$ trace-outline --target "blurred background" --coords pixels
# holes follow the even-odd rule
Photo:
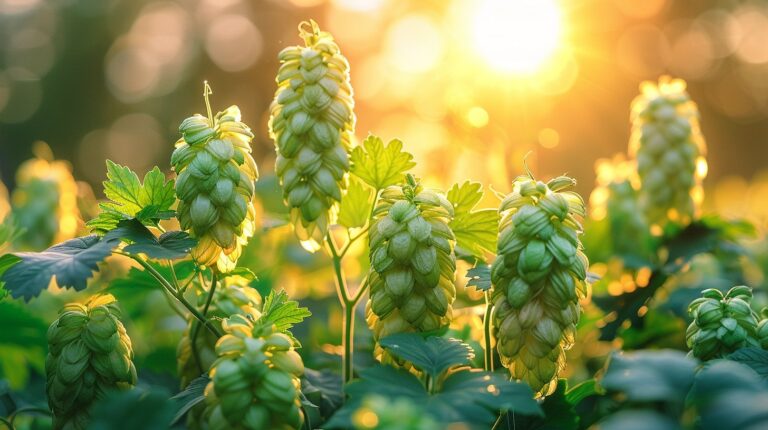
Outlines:
[[[237,103],[255,132],[254,153],[263,172],[270,172],[275,153],[266,126],[277,66],[276,55],[287,44],[298,44],[297,23],[310,17],[334,34],[350,62],[358,114],[357,138],[373,132],[386,139],[399,137],[418,162],[417,172],[432,184],[446,187],[456,180],[470,177],[503,191],[522,168],[523,155],[542,178],[566,172],[580,180],[579,191],[587,195],[594,184],[594,160],[625,151],[629,134],[629,107],[641,81],[669,74],[685,79],[701,113],[703,130],[709,149],[708,206],[742,214],[757,209],[720,200],[766,192],[765,147],[768,142],[768,7],[767,1],[575,0],[528,0],[512,2],[501,0],[61,0],[0,0],[0,175],[12,190],[18,165],[32,156],[33,141],[47,141],[55,158],[71,161],[75,178],[93,184],[98,196],[105,173],[105,157],[142,172],[155,164],[166,170],[180,120],[192,113],[203,111],[202,80],[210,80],[215,110]]]

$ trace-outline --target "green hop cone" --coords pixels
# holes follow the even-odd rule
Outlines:
[[[206,403],[205,414],[209,428],[213,430],[227,430],[298,429],[302,427],[304,419],[300,401],[300,377],[304,369],[302,360],[294,348],[292,339],[288,335],[278,332],[274,326],[252,322],[260,317],[257,312],[247,316],[235,315],[221,323],[225,334],[216,344],[217,359],[210,370],[211,381],[205,389]]]
[[[365,397],[360,407],[352,414],[352,421],[355,430],[437,430],[442,427],[429,415],[425,415],[422,409],[414,404],[411,400],[404,398],[393,400],[377,395]]]
[[[758,341],[763,349],[768,350],[768,318],[764,318],[758,324],[756,336]]]
[[[281,64],[277,77],[278,88],[271,107],[270,132],[276,144],[276,172],[282,186],[284,200],[290,209],[290,217],[296,233],[305,248],[313,252],[319,249],[330,224],[334,222],[339,202],[345,189],[350,165],[348,155],[355,123],[353,95],[350,83],[348,63],[329,33],[320,31],[316,23],[302,23],[299,28],[306,45],[285,48],[278,56]]]
[[[737,286],[732,288],[724,294],[716,289],[708,289],[703,291],[701,297],[690,303],[688,310],[689,314],[693,319],[686,332],[686,340],[693,356],[704,361],[724,357],[740,348],[747,347],[760,347],[760,339],[758,335],[758,316],[751,308],[752,290],[747,286]],[[762,327],[763,332],[767,329]]]
[[[130,388],[137,382],[136,370],[132,361],[133,355],[131,342],[119,318],[120,314],[114,297],[110,295],[92,297],[85,305],[76,303],[66,305],[59,313],[59,318],[51,324],[47,334],[49,349],[45,364],[47,380],[46,390],[50,407],[53,412],[53,429],[85,429],[89,421],[89,410],[91,405],[109,390]]]
[[[453,206],[442,194],[429,190],[424,190],[409,176],[409,185],[391,186],[382,191],[369,232],[369,247],[371,267],[367,281],[370,286],[370,297],[366,307],[367,321],[372,330],[376,341],[393,334],[404,332],[429,332],[449,324],[452,317],[452,304],[456,295],[454,282],[456,265],[454,252],[455,238],[448,224],[453,216]],[[398,364],[377,345],[376,355],[385,362]]]
[[[225,272],[234,269],[243,247],[255,231],[255,209],[253,204],[254,188],[259,173],[252,157],[250,143],[254,135],[248,126],[241,121],[241,115],[238,106],[231,106],[211,118],[210,109],[208,118],[198,114],[184,120],[179,129],[183,137],[177,141],[171,160],[173,168],[177,175],[175,186],[179,200],[177,214],[181,227],[198,239],[198,244],[191,252],[198,263]],[[206,83],[206,105],[208,101],[209,88]]]
[[[216,359],[215,345],[218,339],[214,334],[204,327],[198,327],[195,342],[198,358],[194,356],[192,345],[192,335],[195,326],[199,325],[199,321],[190,314],[187,319],[187,326],[177,348],[177,365],[182,389],[186,388],[190,382],[208,370]],[[261,296],[257,291],[247,285],[247,280],[236,276],[226,278],[225,285],[219,286],[215,292],[208,311],[208,316],[214,324],[220,326],[220,321],[234,315],[258,315],[261,309]],[[198,296],[198,307],[202,309],[207,298],[208,293],[202,290]]]
[[[644,81],[641,85],[641,94],[632,102],[632,132],[629,152],[635,157],[640,181],[640,198],[643,211],[651,224],[663,226],[668,220],[687,222],[694,217],[703,198],[702,180],[706,174],[705,145],[699,126],[699,115],[697,107],[686,92],[686,85],[683,80],[662,76],[658,83]]]
[[[580,222],[585,215],[584,202],[578,194],[565,190],[575,184],[574,180],[564,176],[556,178],[546,184],[525,175],[515,179],[512,192],[501,202],[497,258],[491,266],[492,298],[494,306],[493,322],[498,351],[503,365],[508,368],[513,378],[527,382],[539,396],[550,395],[555,389],[558,376],[565,366],[565,351],[573,345],[580,313],[579,299],[587,295],[586,274],[588,263],[579,240],[582,228]]]

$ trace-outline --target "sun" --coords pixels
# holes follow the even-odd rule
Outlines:
[[[561,42],[562,34],[562,22],[561,11],[557,0],[483,0],[474,15],[472,36],[474,47],[479,55],[492,68],[502,72],[521,74],[532,74],[539,70],[544,63],[555,54]]]

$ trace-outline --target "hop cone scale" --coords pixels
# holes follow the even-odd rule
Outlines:
[[[252,157],[250,143],[254,135],[248,126],[241,121],[241,115],[238,106],[232,106],[212,117],[207,117],[197,114],[184,120],[179,129],[183,137],[178,140],[170,162],[178,176],[175,185],[179,200],[177,214],[181,227],[198,239],[198,244],[192,251],[192,256],[200,263],[226,273],[234,268],[244,246],[255,231],[255,209],[253,205],[254,183],[258,177],[257,167]],[[206,103],[209,88],[206,83]]]
[[[199,324],[198,320],[189,314],[186,328],[177,348],[177,365],[182,389],[186,388],[190,382],[208,370],[216,359],[215,346],[218,338],[204,327],[198,329],[195,345],[198,353],[200,362],[195,358],[192,346],[192,338],[193,326]],[[248,286],[246,281],[236,276],[226,278],[227,284],[221,286],[215,291],[207,314],[214,324],[220,324],[220,321],[233,315],[250,315],[259,314],[261,307],[261,297],[256,290]],[[203,307],[208,293],[198,295],[198,306]]]
[[[565,351],[573,345],[580,312],[579,299],[587,294],[586,273],[588,264],[579,239],[581,228],[580,219],[585,216],[584,202],[578,194],[564,190],[576,183],[569,177],[558,177],[546,184],[526,176],[516,179],[513,190],[501,203],[497,258],[491,267],[492,297],[494,308],[493,322],[498,351],[503,365],[508,368],[513,378],[527,382],[538,395],[545,396],[552,393],[556,387],[557,376],[565,366]]]
[[[300,390],[299,376],[303,373],[303,362],[294,349],[291,338],[276,331],[275,327],[252,322],[260,315],[252,314],[248,316],[236,315],[224,321],[222,327],[226,334],[216,344],[217,359],[210,370],[211,381],[205,389],[207,404],[205,413],[210,430],[226,430],[300,429],[304,420],[299,398]]]
[[[296,233],[305,248],[311,251],[318,250],[330,224],[334,222],[336,211],[346,185],[348,171],[350,167],[348,154],[355,123],[353,94],[349,79],[349,64],[328,32],[321,32],[313,20],[308,31],[304,22],[299,28],[305,43],[305,47],[295,46],[286,48],[278,55],[281,65],[276,79],[278,87],[271,107],[270,132],[276,144],[276,172],[282,186],[284,199],[290,210],[290,217]]]
[[[692,355],[702,360],[721,358],[742,347],[760,347],[761,340],[758,336],[758,316],[751,308],[752,291],[748,286],[738,286],[732,288],[724,294],[716,289],[707,289],[702,292],[702,297],[691,302],[688,311],[693,320],[686,331],[686,340]],[[765,322],[762,322],[761,330],[765,332]]]
[[[136,370],[132,361],[133,353],[130,339],[119,319],[120,314],[113,296],[105,295],[91,298],[86,304],[68,304],[60,311],[58,319],[51,324],[47,334],[49,352],[46,359],[47,393],[50,406],[53,412],[53,429],[86,429],[89,419],[89,409],[94,401],[102,397],[107,390],[131,388],[136,382]]]
[[[413,182],[409,185],[388,187],[382,193],[374,213],[374,219],[369,232],[369,244],[371,267],[368,277],[370,288],[370,297],[366,307],[367,321],[373,332],[375,341],[398,332],[428,332],[449,324],[452,316],[452,305],[456,294],[454,282],[455,273],[454,236],[448,224],[453,215],[453,206],[442,194],[421,188]],[[392,360],[378,345],[376,354],[384,361]]]
[[[699,126],[699,115],[696,104],[692,101],[686,91],[685,81],[664,76],[657,83],[649,82],[641,83],[641,94],[633,101],[631,110],[632,132],[630,143],[630,153],[635,157],[640,184],[640,201],[648,223],[662,225],[668,220],[687,222],[695,215],[703,197],[702,182],[706,174],[705,145]]]

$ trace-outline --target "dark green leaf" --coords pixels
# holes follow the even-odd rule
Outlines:
[[[170,399],[175,402],[177,409],[171,424],[179,422],[184,417],[186,413],[198,404],[205,401],[204,391],[211,379],[205,373],[199,377],[191,381],[187,387],[181,392]]]
[[[565,397],[567,402],[572,405],[576,405],[589,396],[604,394],[604,390],[598,385],[596,379],[592,379],[585,381],[568,390]]]
[[[113,249],[119,242],[115,240],[102,239],[94,235],[73,239],[54,246],[42,252],[37,253],[31,252],[15,253],[22,260],[8,269],[1,277],[13,297],[17,298],[21,297],[28,301],[47,288],[53,276],[61,288],[73,288],[78,291],[85,289],[88,280],[98,268],[98,264],[111,254]]]
[[[752,430],[768,428],[768,386],[757,374],[753,369],[744,364],[728,360],[716,360],[711,362],[698,374],[690,396],[700,414],[701,430],[739,429]]]
[[[505,418],[507,423],[513,420],[516,428],[528,430],[576,430],[579,426],[579,415],[575,412],[573,403],[568,402],[566,394],[567,388],[567,380],[559,379],[556,391],[545,398],[541,406],[543,410],[543,416],[514,417],[510,414],[506,414]]]
[[[628,400],[636,402],[664,401],[673,402],[682,402],[692,385],[695,371],[698,364],[696,360],[689,358],[682,352],[670,350],[660,350],[656,351],[640,351],[629,353],[613,353],[604,376],[601,382],[602,387],[609,391],[624,393]]]
[[[407,171],[416,165],[411,154],[402,150],[403,143],[396,139],[385,145],[379,136],[369,135],[360,146],[355,147],[351,153],[352,173],[377,190],[403,182]]]
[[[490,266],[486,264],[482,264],[468,270],[466,277],[470,280],[467,282],[467,286],[475,286],[478,290],[483,291],[489,291],[492,287],[490,275]]]
[[[189,252],[196,244],[196,240],[190,237],[186,232],[178,231],[172,231],[161,234],[159,238],[154,236],[152,232],[138,220],[134,218],[129,220],[123,220],[119,222],[117,227],[106,234],[105,238],[117,238],[131,242],[131,244],[125,247],[122,251],[132,254],[146,254],[149,258],[166,259],[177,259],[187,257]]]
[[[341,406],[343,402],[342,381],[340,376],[327,370],[317,371],[312,369],[306,368],[302,378],[302,392],[306,398],[317,410],[317,416],[323,421],[327,421]]]
[[[611,415],[600,423],[600,430],[679,430],[681,428],[677,421],[667,416],[655,411],[649,410],[623,410]]]
[[[490,372],[466,369],[455,372],[448,376],[445,380],[441,391],[433,397],[433,402],[439,401],[450,405],[458,410],[462,410],[462,404],[472,404],[484,407],[492,418],[491,424],[496,418],[496,412],[502,410],[513,411],[518,414],[525,415],[542,415],[542,411],[539,405],[533,397],[533,392],[527,384],[518,382],[510,381],[506,375]]]
[[[743,348],[734,352],[726,358],[746,365],[753,369],[756,373],[762,377],[763,379],[768,381],[768,351],[758,348]]]
[[[91,420],[88,427],[89,430],[166,430],[172,423],[176,410],[175,404],[169,399],[167,394],[161,391],[146,391],[139,388],[126,391],[114,391],[106,395],[94,405],[91,415]]]
[[[469,365],[474,357],[474,353],[469,345],[458,340],[439,337],[430,337],[426,339],[417,333],[399,333],[380,339],[380,345],[396,357],[409,362],[435,379],[445,371],[456,366]]]

